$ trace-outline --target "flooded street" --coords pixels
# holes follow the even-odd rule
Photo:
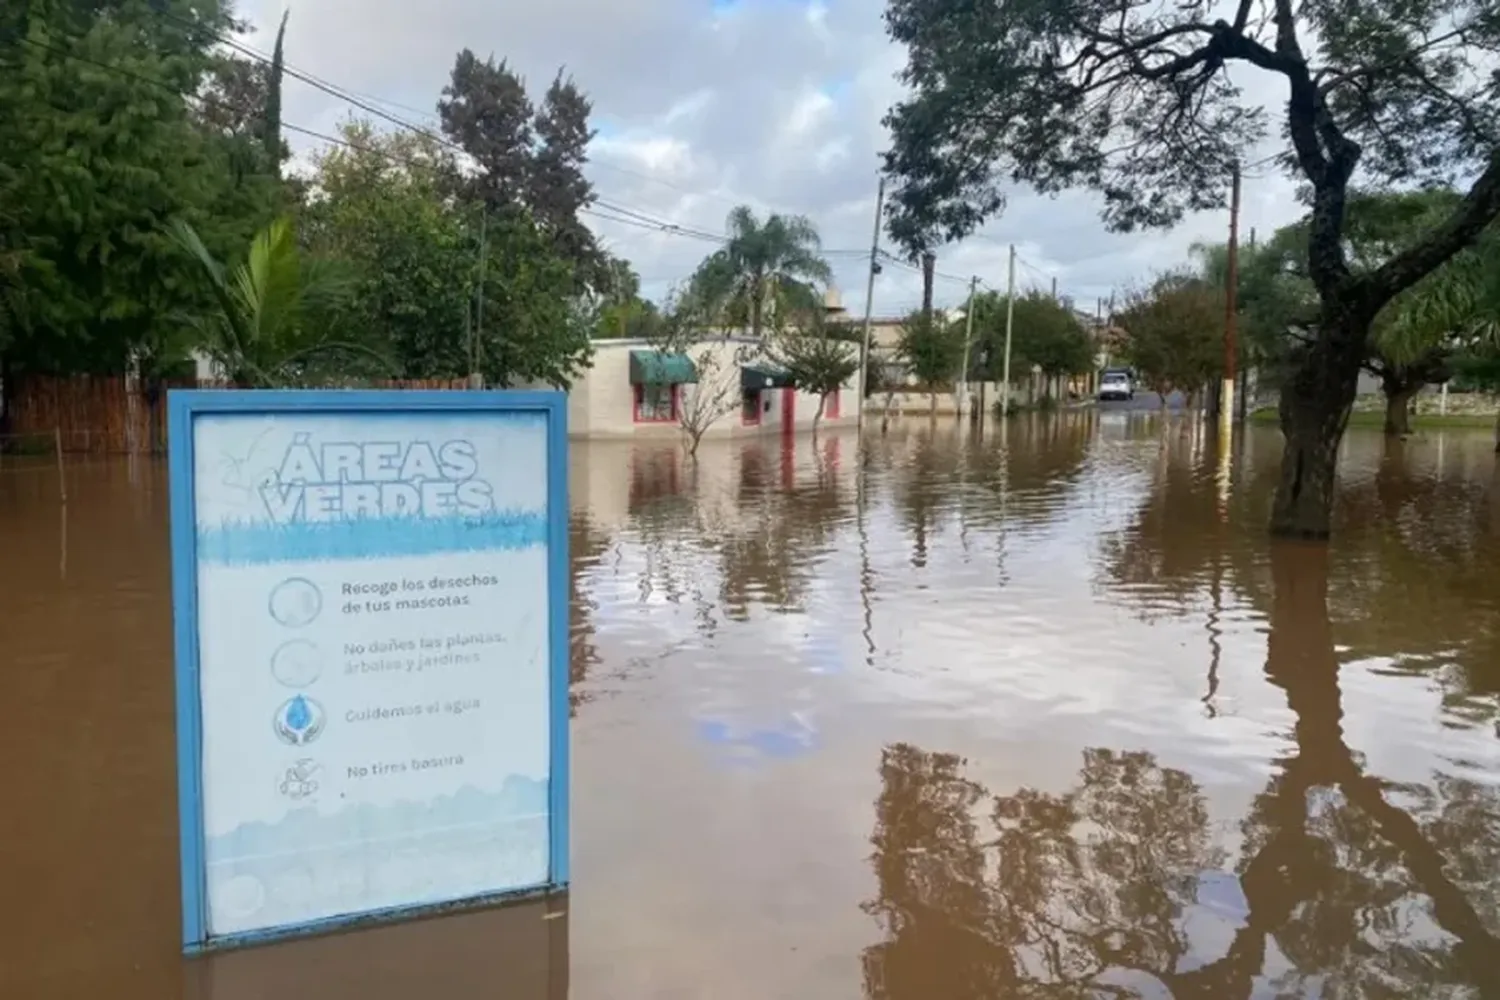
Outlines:
[[[1213,439],[1148,414],[1079,412],[973,437],[946,421],[907,420],[860,448],[854,435],[705,443],[695,466],[674,443],[575,443],[572,450],[573,892],[561,899],[181,961],[167,499],[163,464],[79,460],[62,507],[53,465],[0,462],[0,600],[9,802],[0,815],[0,996],[8,998],[350,998],[975,1000],[1010,997],[1458,997],[1500,995],[1500,489],[1487,432],[1431,432],[1401,444],[1350,431],[1332,549],[1270,544],[1264,535],[1281,443],[1275,429],[1252,428],[1237,445],[1231,482],[1221,482]]]

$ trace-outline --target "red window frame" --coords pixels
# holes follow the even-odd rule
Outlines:
[[[762,423],[763,399],[763,390],[755,389],[751,390],[742,390],[741,413],[742,426],[758,426]]]
[[[650,424],[671,423],[677,421],[679,417],[680,399],[680,385],[672,384],[668,387],[670,394],[670,415],[665,417],[650,415],[643,415],[642,409],[645,403],[645,395],[648,385],[644,383],[636,383],[633,388],[633,422]]]
[[[824,419],[837,419],[841,417],[841,389],[835,389],[827,396],[824,408]]]

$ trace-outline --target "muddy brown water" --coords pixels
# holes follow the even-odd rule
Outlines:
[[[861,453],[853,436],[707,445],[696,468],[673,446],[581,444],[573,448],[573,891],[563,899],[187,960],[180,959],[165,474],[154,462],[75,462],[61,508],[55,471],[33,459],[0,463],[0,742],[7,763],[0,845],[0,997],[146,1000],[263,998],[843,998],[1483,996],[1500,992],[1500,483],[1484,432],[1428,434],[1401,444],[1353,431],[1343,452],[1337,538],[1331,549],[1269,545],[1263,531],[1280,445],[1275,431],[1250,430],[1223,479],[1214,442],[1148,415],[1080,414],[973,438],[948,424],[899,424]]]

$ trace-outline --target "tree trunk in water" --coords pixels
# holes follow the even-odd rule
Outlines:
[[[1307,350],[1282,392],[1279,410],[1284,449],[1270,526],[1273,536],[1325,541],[1330,535],[1337,452],[1355,396],[1368,323],[1361,330],[1349,316],[1326,317],[1322,339]]]
[[[1411,429],[1409,416],[1412,400],[1418,391],[1417,386],[1407,382],[1393,381],[1382,381],[1382,387],[1386,403],[1384,430],[1385,435],[1404,437],[1410,435]]]

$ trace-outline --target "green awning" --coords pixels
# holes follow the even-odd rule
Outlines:
[[[646,384],[669,385],[698,382],[698,375],[691,359],[685,355],[646,350],[632,350],[629,356],[629,379],[632,384]]]
[[[746,365],[741,366],[741,382],[743,390],[750,391],[792,387],[793,383],[789,374],[781,368],[763,363]]]

